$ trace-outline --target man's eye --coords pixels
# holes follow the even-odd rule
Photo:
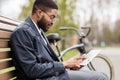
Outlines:
[[[55,17],[56,16],[51,16],[51,19],[54,19]]]

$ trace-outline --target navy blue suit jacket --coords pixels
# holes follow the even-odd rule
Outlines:
[[[67,72],[64,67],[62,63],[60,62],[59,61],[56,55],[50,46],[47,40],[47,46],[44,42],[42,38],[42,35],[40,35],[37,29],[32,21],[30,17],[28,17],[25,21],[25,22],[20,25],[16,28],[12,34],[10,39],[11,53],[13,58],[13,62],[16,68],[16,73],[18,80],[50,80],[69,80],[69,78]]]

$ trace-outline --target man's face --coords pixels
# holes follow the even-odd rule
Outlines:
[[[56,15],[57,17],[58,10],[56,9],[50,9],[49,11],[45,12],[42,11],[43,13],[42,17],[38,22],[37,24],[39,28],[40,28],[45,32],[52,26],[55,21]]]

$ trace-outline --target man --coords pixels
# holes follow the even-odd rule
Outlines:
[[[25,22],[18,26],[14,32],[12,34],[10,40],[11,46],[11,50],[14,64],[16,68],[16,70],[17,80],[78,80],[107,80],[107,78],[104,74],[96,72],[84,71],[74,71],[68,70],[67,72],[66,68],[70,69],[77,70],[81,68],[80,64],[86,57],[86,55],[82,55],[81,57],[76,57],[69,60],[65,62],[59,62],[59,61],[56,55],[50,46],[47,39],[46,38],[43,33],[42,30],[45,32],[51,27],[54,22],[58,12],[58,8],[56,4],[55,4],[53,0],[35,0],[31,16],[26,19]],[[77,75],[74,75],[75,73]],[[74,76],[72,77],[73,74]]]

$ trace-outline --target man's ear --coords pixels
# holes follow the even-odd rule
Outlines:
[[[37,15],[40,19],[43,15],[43,12],[40,10],[37,11]]]

